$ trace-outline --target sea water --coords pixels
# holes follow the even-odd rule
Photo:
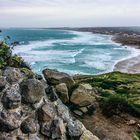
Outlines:
[[[114,66],[117,62],[137,54],[136,53],[136,50],[128,47],[123,47],[119,44],[115,43],[111,40],[112,36],[106,35],[97,34],[93,34],[89,32],[82,32],[65,30],[51,29],[22,29],[18,28],[18,29],[11,28],[9,29],[3,29],[0,37],[3,38],[7,36],[7,35],[11,37],[11,41],[17,41],[21,44],[14,47],[13,52],[15,54],[22,56],[26,62],[30,64],[34,72],[41,74],[43,69],[47,68],[54,69],[65,72],[71,74],[97,74],[102,73],[109,72],[113,70]]]

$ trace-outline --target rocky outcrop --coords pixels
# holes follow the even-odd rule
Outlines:
[[[63,104],[63,102],[68,102],[69,98],[68,91],[70,87],[74,82],[72,78],[68,75],[63,73],[59,74],[57,73],[55,78],[55,75],[51,76],[50,73],[46,75],[50,79],[46,78],[47,82],[43,80],[40,76],[30,77],[29,74],[25,73],[19,68],[6,67],[2,72],[0,79],[0,139],[9,140],[68,140],[78,140],[91,139],[95,137],[90,133],[85,136],[86,129],[82,123],[74,118],[70,111],[68,107]]]
[[[68,75],[68,74],[61,72],[60,72],[56,70],[46,69],[42,71],[44,72],[43,73],[45,78],[49,84],[53,85],[57,85],[61,83],[66,83],[67,86],[70,87],[74,84],[74,82],[73,78]]]
[[[86,84],[80,84],[78,88],[74,90],[71,96],[70,100],[71,102],[80,106],[87,106],[95,102],[96,101],[94,95],[93,97],[94,93],[94,92],[91,86],[92,85]]]

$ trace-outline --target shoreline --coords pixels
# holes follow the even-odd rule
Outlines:
[[[140,51],[139,46],[129,45],[128,45],[123,46],[130,49],[134,49],[132,50],[132,54],[129,54],[131,55],[127,57],[121,60],[120,60],[117,62],[116,63],[114,66],[113,71],[118,71],[123,73],[136,74],[140,73]],[[116,42],[117,43],[116,41],[112,39],[112,41]]]
[[[131,50],[132,54],[131,54],[127,57],[122,59],[122,60],[117,61],[112,68],[111,71],[120,71],[120,72],[133,74],[140,73],[140,31],[138,31],[130,29],[117,28],[106,27],[98,28],[86,27],[88,28],[64,28],[67,30],[77,31],[86,32],[90,32],[94,34],[99,34],[110,35],[112,36],[111,41],[112,39],[112,42],[122,45],[122,47],[124,47],[132,49],[132,48],[136,50],[135,51]]]

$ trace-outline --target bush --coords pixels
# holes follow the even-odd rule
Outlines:
[[[137,113],[137,109],[136,111],[130,103],[129,103],[127,99],[118,95],[113,95],[111,96],[107,99],[104,100],[102,107],[103,114],[107,116],[108,117],[110,117],[114,115],[118,115],[122,113],[128,113],[134,116],[138,116],[140,115],[138,111]]]
[[[27,63],[26,64],[22,58],[16,55],[12,55],[12,52],[10,46],[9,46],[3,42],[0,42],[0,68],[3,68],[7,66],[15,67],[20,68],[26,68],[31,69],[29,65]]]

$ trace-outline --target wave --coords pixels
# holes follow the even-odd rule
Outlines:
[[[76,36],[70,39],[52,39],[41,41],[40,40],[36,41],[29,41],[29,44],[26,45],[24,44],[19,45],[14,48],[14,53],[21,55],[25,60],[25,61],[29,62],[35,71],[40,71],[45,68],[43,67],[55,68],[61,71],[67,72],[70,74],[91,74],[95,73],[97,74],[102,73],[109,72],[113,71],[115,65],[119,62],[126,59],[134,57],[140,54],[140,51],[137,50],[133,48],[131,48],[127,46],[122,46],[119,44],[112,41],[111,38],[112,36],[96,34],[94,34],[87,32],[68,31],[68,33],[73,34]],[[127,51],[128,53],[123,56],[119,56],[122,51]]]

